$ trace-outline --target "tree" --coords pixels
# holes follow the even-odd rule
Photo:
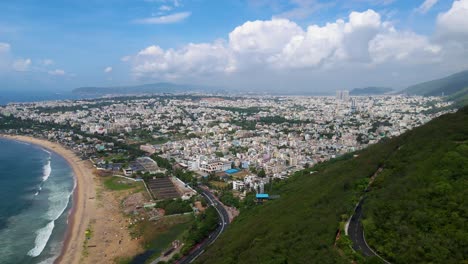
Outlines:
[[[262,178],[265,178],[266,177],[266,173],[264,169],[262,169],[258,172],[258,176]]]

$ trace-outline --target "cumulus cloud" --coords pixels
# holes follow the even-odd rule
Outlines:
[[[443,48],[439,45],[431,43],[430,38],[411,32],[401,32],[394,28],[392,24],[382,20],[380,14],[372,10],[361,12],[351,12],[346,20],[340,19],[322,26],[318,25],[311,25],[304,29],[294,22],[287,19],[274,19],[263,21],[249,21],[237,27],[229,33],[228,40],[220,40],[210,43],[191,43],[178,49],[163,49],[156,44],[143,49],[133,56],[126,56],[124,61],[130,62],[135,76],[145,78],[158,78],[173,79],[190,76],[204,76],[212,74],[229,74],[247,71],[260,68],[265,70],[323,68],[346,64],[374,65],[389,62],[400,62],[411,61],[412,63],[436,61]]]
[[[232,54],[222,41],[209,44],[205,43],[199,44],[195,44],[191,43],[180,49],[172,49],[164,50],[158,46],[150,46],[142,50],[135,56],[131,59],[133,63],[133,73],[138,77],[148,77],[174,79],[184,75],[190,75],[194,76],[201,75],[211,72],[223,72],[227,73],[235,70],[235,66],[232,62]]]
[[[393,31],[386,34],[378,34],[369,44],[369,51],[375,63],[382,63],[390,60],[395,61],[400,61],[408,59],[411,55],[412,60],[407,60],[407,63],[426,63],[432,60],[437,59],[437,55],[441,52],[442,48],[441,46],[435,44],[431,44],[427,37],[416,34],[412,32],[401,32]]]
[[[453,2],[451,9],[444,13],[439,14],[437,18],[437,27],[439,34],[444,35],[453,35],[451,36],[457,35],[465,38],[468,34],[468,0],[457,0]]]
[[[67,73],[64,70],[60,69],[54,69],[56,70],[48,71],[49,76],[50,75],[57,76],[63,76]]]
[[[111,73],[113,70],[113,68],[109,66],[110,67],[106,67],[104,70],[105,73]]]
[[[12,66],[15,71],[24,72],[29,70],[29,66],[30,67],[32,62],[31,59],[18,59],[14,61]]]
[[[415,10],[420,13],[425,14],[439,1],[437,0],[426,0]]]
[[[177,23],[183,21],[189,17],[190,17],[191,13],[192,12],[178,12],[180,13],[176,13],[168,15],[162,16],[138,19],[133,22],[140,24],[168,24]]]

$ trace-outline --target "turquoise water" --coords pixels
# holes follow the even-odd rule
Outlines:
[[[71,197],[74,186],[73,171],[66,161],[60,156],[35,145],[9,140],[0,139],[0,263],[52,263],[60,252],[67,226],[67,216],[72,204]]]

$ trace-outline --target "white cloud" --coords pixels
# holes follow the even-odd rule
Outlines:
[[[171,11],[173,8],[171,6],[167,5],[163,5],[159,7],[159,10],[162,11]]]
[[[388,63],[410,63],[433,62],[437,61],[442,53],[443,47],[432,43],[429,38],[409,31],[401,32],[394,28],[391,23],[382,20],[380,14],[372,10],[361,12],[351,12],[347,20],[340,19],[322,26],[318,25],[310,25],[305,30],[294,22],[287,19],[274,19],[263,21],[249,21],[237,27],[230,33],[227,41],[220,40],[210,43],[189,44],[178,49],[163,49],[155,44],[143,49],[133,56],[126,56],[123,60],[131,63],[133,75],[140,78],[161,78],[170,79],[206,76],[228,76],[235,73],[246,72],[259,69],[279,73],[278,69],[292,70],[297,69],[338,68],[344,65],[367,66]]]
[[[442,48],[441,46],[430,43],[427,37],[416,34],[412,32],[398,32],[394,31],[383,34],[378,34],[369,44],[369,51],[375,63],[382,63],[388,61],[400,61],[405,60],[411,57],[413,59],[407,61],[407,63],[416,63],[427,62],[437,58],[437,54],[441,52]]]
[[[48,71],[49,76],[50,75],[57,76],[63,76],[67,73],[64,70],[60,69],[54,69],[56,70]]]
[[[437,29],[440,35],[468,35],[468,0],[457,0],[453,2],[451,9],[444,13],[439,14],[437,18]]]
[[[286,19],[274,19],[269,21],[255,21],[251,22],[249,21],[240,26],[236,27],[229,35],[229,45],[232,50],[239,53],[269,54],[279,52],[294,36],[303,34],[303,30],[297,24]]]
[[[195,76],[202,75],[213,72],[222,72],[227,73],[233,71],[235,66],[232,62],[230,51],[225,46],[222,41],[209,44],[205,43],[199,44],[189,44],[182,48],[177,50],[172,49],[164,50],[157,46],[151,46],[141,51],[132,58],[133,66],[133,73],[138,77],[148,77],[172,79],[190,75]]]
[[[12,66],[15,71],[18,71],[23,72],[28,71],[29,67],[30,67],[32,62],[31,59],[18,59],[14,61]]]
[[[192,12],[178,12],[180,13],[176,13],[168,15],[163,16],[153,17],[135,20],[134,22],[136,23],[143,24],[168,24],[177,23],[183,21],[189,17],[190,17],[191,13]]]
[[[6,43],[0,42],[0,53],[8,53],[10,50],[10,44]]]
[[[109,66],[110,67],[106,67],[104,70],[105,73],[111,73],[113,70],[113,68]]]
[[[50,59],[44,59],[42,62],[43,65],[45,66],[49,66],[54,64],[54,61]]]
[[[426,0],[415,10],[418,12],[423,13],[421,14],[425,14],[439,1],[437,0]]]

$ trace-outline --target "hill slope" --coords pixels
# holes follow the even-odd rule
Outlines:
[[[281,198],[264,204],[242,209],[240,215],[220,238],[197,262],[202,263],[349,263],[351,258],[357,259],[361,263],[378,260],[366,260],[361,257],[345,254],[334,246],[336,234],[340,227],[340,222],[345,221],[352,212],[357,201],[369,181],[369,177],[381,167],[392,167],[392,172],[384,168],[381,183],[377,179],[375,193],[365,201],[375,199],[376,205],[369,202],[369,209],[364,203],[364,210],[369,216],[366,220],[366,234],[378,251],[398,263],[400,259],[393,258],[393,252],[398,255],[405,246],[415,246],[416,249],[403,257],[408,259],[407,263],[425,262],[427,258],[426,252],[446,257],[447,250],[437,244],[439,240],[444,245],[450,244],[458,245],[448,252],[459,251],[451,259],[463,260],[467,258],[466,249],[459,249],[468,242],[468,231],[451,223],[451,219],[466,219],[466,204],[460,204],[460,197],[468,200],[467,190],[454,185],[459,184],[460,178],[453,178],[451,173],[444,174],[451,187],[439,186],[439,181],[432,182],[440,166],[451,168],[452,164],[441,158],[460,147],[463,153],[468,137],[468,109],[464,108],[457,113],[444,116],[399,137],[377,144],[357,153],[358,157],[354,158],[350,155],[313,167],[318,173],[310,174],[310,170],[299,172],[288,180],[277,184],[274,193],[280,194]],[[449,200],[452,204],[445,208],[438,208],[437,215],[429,215],[424,211],[418,217],[428,223],[431,228],[441,228],[434,236],[430,231],[424,233],[431,243],[425,243],[422,249],[412,244],[420,236],[424,226],[407,226],[411,230],[401,228],[394,224],[395,218],[388,222],[382,217],[377,217],[381,205],[394,198],[387,193],[381,195],[378,190],[384,190],[393,178],[398,182],[399,190],[395,187],[389,187],[397,198],[400,193],[417,191],[412,198],[419,202],[408,207],[403,203],[396,202],[392,210],[408,216],[418,205],[423,208],[432,206],[431,199],[439,199],[443,201],[448,197],[459,197]],[[405,175],[393,174],[393,169],[399,167],[412,169],[424,166],[424,172],[402,181]],[[411,243],[397,245],[403,236],[414,236],[407,238]],[[440,158],[440,162],[426,163],[429,154],[435,155],[432,161]],[[382,234],[380,226],[392,231],[392,235]],[[441,230],[457,230],[459,234],[445,233]],[[453,208],[465,208],[454,212],[459,215],[450,216]],[[387,241],[392,247],[382,246],[379,241]],[[458,169],[462,169],[458,163],[453,165]]]
[[[434,96],[440,96],[443,94],[447,96],[454,94],[468,87],[468,71],[464,71],[451,75],[447,77],[418,84],[409,87],[401,92],[411,95]]]
[[[393,263],[459,263],[468,258],[468,230],[466,226],[468,215],[468,108],[464,108],[460,113],[441,117],[421,128],[415,129],[404,136],[401,149],[385,162],[385,167],[381,174],[374,183],[364,206],[365,217],[364,226],[368,244],[389,261]]]

